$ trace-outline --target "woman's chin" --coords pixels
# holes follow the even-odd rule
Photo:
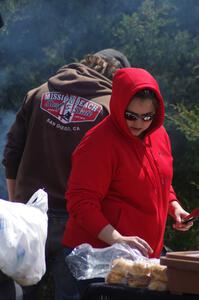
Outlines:
[[[130,128],[130,130],[133,136],[140,136],[143,131],[142,129]]]

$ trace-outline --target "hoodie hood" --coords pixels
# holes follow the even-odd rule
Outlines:
[[[155,93],[158,100],[158,106],[155,118],[147,131],[146,135],[151,133],[162,125],[164,121],[164,102],[157,82],[151,74],[145,70],[140,68],[124,68],[117,71],[114,77],[113,81],[112,94],[110,102],[110,112],[111,112],[110,116],[116,126],[121,130],[123,134],[127,135],[132,138],[136,138],[131,134],[127,125],[124,117],[124,113],[129,103],[135,94],[141,90],[146,89],[151,89]]]
[[[83,97],[87,99],[94,99],[94,97],[97,99],[102,98],[102,99],[97,102],[103,105],[103,100],[103,96],[111,95],[112,89],[112,81],[102,75],[96,71],[82,64],[78,63],[71,63],[73,64],[66,65],[60,68],[55,75],[48,80],[49,89],[52,88],[52,89],[61,92],[59,93],[67,94],[67,93]]]
[[[127,58],[124,54],[117,50],[110,48],[106,49],[104,49],[95,53],[94,55],[100,56],[108,61],[113,59],[117,60],[118,64],[119,64],[119,68],[122,68],[131,67],[131,66]]]

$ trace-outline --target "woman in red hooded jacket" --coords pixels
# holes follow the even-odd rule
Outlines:
[[[159,257],[162,249],[166,222],[168,213],[173,216],[175,223],[175,228],[179,230],[188,230],[193,223],[183,224],[182,220],[189,214],[181,206],[172,187],[172,179],[173,173],[171,147],[168,135],[163,125],[164,117],[164,103],[157,83],[153,76],[144,69],[136,68],[127,68],[117,71],[114,78],[110,106],[111,114],[99,124],[88,132],[76,149],[73,154],[72,169],[66,195],[69,218],[66,225],[63,241],[64,247],[73,248],[83,243],[88,243],[94,247],[106,247],[115,243],[126,243],[139,249],[144,256]]]

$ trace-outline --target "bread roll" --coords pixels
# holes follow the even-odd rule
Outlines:
[[[137,287],[135,288],[141,287],[139,288],[143,287],[141,288],[147,287],[150,281],[150,277],[146,275],[147,276],[142,276],[138,277],[140,276],[129,278],[128,279],[128,285],[131,287]]]
[[[133,262],[131,266],[130,268],[129,266],[128,273],[131,275],[135,277],[145,276],[149,274],[150,273],[150,269],[149,264],[145,261],[141,261],[137,262]]]
[[[128,285],[132,287],[147,287],[149,283],[150,279],[149,266],[147,262],[145,261],[140,261],[138,262],[133,262],[132,266],[129,268],[128,273]]]
[[[150,266],[151,277],[155,280],[166,282],[168,281],[167,276],[167,267],[159,264],[154,264]]]
[[[166,291],[168,289],[167,282],[165,282],[157,280],[151,280],[148,286],[148,289],[151,290],[162,291]]]
[[[106,278],[106,282],[112,284],[127,284],[132,287],[140,288],[147,287],[151,290],[163,291],[167,290],[167,267],[159,264],[160,263],[149,261],[151,260],[145,261],[147,260],[139,261],[133,261],[123,258],[119,258],[112,261],[112,267]]]
[[[131,267],[133,263],[134,262],[123,258],[119,258],[112,261],[112,270],[116,273],[126,276],[126,275]]]
[[[119,258],[112,261],[112,268],[108,274],[106,278],[106,282],[109,283],[116,283],[120,284],[122,283],[127,284],[128,271],[131,266],[133,262],[129,260],[123,258]]]
[[[125,284],[127,281],[126,277],[120,274],[114,273],[116,272],[110,271],[112,272],[109,272],[107,276],[105,281],[110,284]]]

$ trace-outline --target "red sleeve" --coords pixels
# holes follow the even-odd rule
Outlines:
[[[171,203],[172,201],[176,201],[180,202],[178,200],[175,192],[172,185],[170,187],[169,199],[169,203]]]
[[[171,183],[169,194],[169,203],[173,201],[178,201],[177,198],[176,194],[173,188],[172,184]],[[171,152],[171,158],[172,156],[172,152],[170,139],[165,129],[165,133],[166,141],[170,154]]]
[[[87,136],[84,138],[75,151],[73,155],[71,176],[69,180],[68,189],[66,193],[67,205],[67,210],[75,219],[78,224],[91,234],[96,237],[103,228],[109,223],[102,213],[101,210],[101,204],[109,188],[112,176],[113,156],[109,153],[112,151],[108,146],[106,142],[95,135]]]

